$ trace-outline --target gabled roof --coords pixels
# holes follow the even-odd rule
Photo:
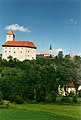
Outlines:
[[[11,28],[7,33],[7,35],[14,35],[13,31],[12,30]]]
[[[37,47],[32,43],[34,42],[24,41],[9,41],[5,42],[2,46],[5,47],[28,47],[36,49]]]
[[[81,80],[78,80],[77,84],[81,85]]]
[[[72,83],[68,83],[66,86],[69,88],[75,88],[74,82],[70,82]]]

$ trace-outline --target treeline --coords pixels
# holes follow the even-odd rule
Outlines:
[[[26,60],[22,62],[21,62],[15,59],[10,58],[9,61],[3,60],[0,59],[0,99],[8,100],[12,102],[21,103],[34,100],[38,102],[53,101],[55,101],[56,97],[58,93],[58,86],[61,85],[61,86],[73,81],[74,82],[76,83],[76,87],[77,85],[77,80],[81,79],[81,61],[79,56],[75,56],[73,60],[71,60],[69,55],[65,55],[67,56],[63,57],[62,53],[60,53],[54,59],[50,57],[51,58],[37,58],[37,60],[30,60],[32,61]]]

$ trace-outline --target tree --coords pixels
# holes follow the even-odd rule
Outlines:
[[[63,51],[59,51],[58,56],[58,60],[62,61],[63,59]]]

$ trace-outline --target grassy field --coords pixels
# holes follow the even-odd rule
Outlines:
[[[7,109],[0,109],[0,120],[81,120],[81,107],[79,106],[75,106],[59,105],[50,105],[34,104],[27,104],[19,105],[13,104],[12,103],[11,108]]]

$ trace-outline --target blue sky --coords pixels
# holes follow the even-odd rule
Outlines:
[[[2,46],[1,46],[5,41],[6,32],[7,32],[10,27],[13,29],[14,33],[16,36],[15,40],[25,40],[34,42],[37,47],[37,53],[39,53],[41,51],[48,51],[49,49],[50,44],[52,45],[53,53],[56,55],[59,50],[63,50],[64,54],[66,54],[73,53],[78,55],[81,54],[81,15],[80,10],[81,4],[80,0],[0,0],[0,54],[2,51]]]

